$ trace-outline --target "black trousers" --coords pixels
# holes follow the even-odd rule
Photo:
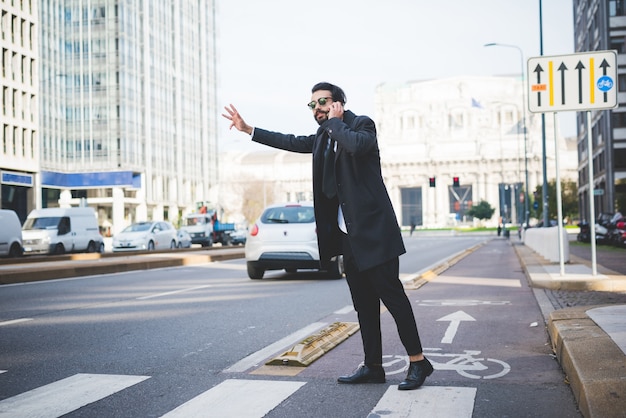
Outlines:
[[[350,290],[354,307],[357,313],[363,343],[365,358],[364,363],[368,365],[382,365],[382,344],[380,314],[380,301],[382,301],[394,319],[402,343],[408,355],[416,355],[422,353],[422,347],[413,311],[409,300],[399,279],[399,261],[397,257],[376,267],[363,271],[357,269],[347,237],[343,238],[344,266],[347,280]]]

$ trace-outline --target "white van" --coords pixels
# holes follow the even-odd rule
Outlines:
[[[193,244],[201,244],[202,247],[211,246],[213,245],[213,230],[212,215],[205,213],[192,213],[184,217],[183,224],[180,229],[188,232],[191,238]]]
[[[4,209],[0,209],[0,257],[17,257],[21,256],[23,252],[22,245],[22,236],[21,223],[16,213],[12,210]]]
[[[104,252],[103,238],[100,234],[94,208],[84,207],[74,207],[72,208],[47,208],[33,210],[28,216],[22,228],[24,254],[62,254],[68,252]]]

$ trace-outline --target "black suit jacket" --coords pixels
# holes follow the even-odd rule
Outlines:
[[[374,121],[366,116],[356,116],[352,111],[345,111],[343,120],[332,118],[322,123],[316,134],[308,136],[298,136],[272,132],[259,128],[255,128],[252,140],[276,148],[296,152],[313,154],[313,188],[314,202],[321,267],[326,268],[332,257],[342,253],[342,234],[338,227],[338,204],[341,205],[347,228],[349,240],[356,264],[361,271],[374,267],[405,253],[405,249],[396,217],[382,177],[379,152]],[[336,199],[328,199],[322,192],[323,155],[329,137],[338,142],[335,162],[338,193]]]

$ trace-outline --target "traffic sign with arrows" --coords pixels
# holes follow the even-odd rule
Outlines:
[[[555,56],[542,56],[528,59],[528,104],[530,112],[537,113],[568,111],[580,111],[613,108],[617,106],[617,51],[594,51],[594,52]]]

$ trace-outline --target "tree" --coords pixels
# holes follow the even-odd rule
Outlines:
[[[487,201],[482,200],[476,205],[472,206],[472,208],[468,211],[468,215],[478,219],[483,220],[490,219],[493,215],[495,211]]]
[[[576,182],[569,180],[561,180],[562,204],[563,218],[575,219],[579,218],[578,193]],[[557,207],[556,184],[556,180],[548,181],[548,219],[557,219]],[[541,219],[543,218],[542,191],[542,185],[538,185],[534,194],[535,200],[539,203],[537,209],[533,211],[536,218]]]

